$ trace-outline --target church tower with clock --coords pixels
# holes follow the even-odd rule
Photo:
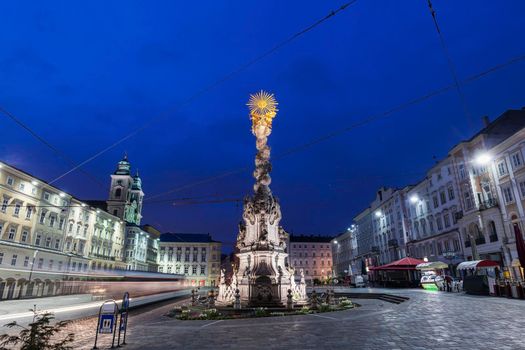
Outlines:
[[[142,209],[144,194],[142,190],[142,183],[137,170],[136,176],[131,176],[131,166],[126,154],[123,159],[118,162],[116,171],[111,176],[111,184],[107,206],[108,212],[124,220],[126,223],[139,226],[142,218]]]

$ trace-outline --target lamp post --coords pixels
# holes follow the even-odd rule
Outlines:
[[[31,293],[32,296],[33,289],[31,285],[32,274],[34,269],[34,265],[36,257],[39,251],[37,250],[35,250],[33,256],[30,272],[28,280],[28,290],[26,291],[26,295],[28,295]]]

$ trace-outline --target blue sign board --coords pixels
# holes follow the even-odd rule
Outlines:
[[[109,334],[113,333],[113,331],[115,320],[115,315],[113,314],[101,314],[100,317],[99,329],[99,333],[104,334]]]

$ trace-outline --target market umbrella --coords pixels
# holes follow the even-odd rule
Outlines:
[[[515,224],[514,227],[515,236],[517,253],[518,253],[518,258],[522,267],[524,267],[525,265],[525,243],[518,224]]]

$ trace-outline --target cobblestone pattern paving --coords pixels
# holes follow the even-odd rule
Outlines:
[[[525,349],[525,301],[486,297],[477,297],[454,294],[413,291],[389,290],[393,294],[409,296],[410,300],[399,305],[375,300],[356,299],[363,306],[354,310],[313,315],[264,318],[240,320],[204,321],[180,321],[162,316],[173,306],[167,306],[130,317],[126,349],[318,349],[411,349],[415,350],[432,349],[502,349],[506,350]],[[77,336],[76,349],[88,349],[93,346],[95,319],[75,322],[72,326]],[[105,337],[100,344],[107,346],[109,337]]]

